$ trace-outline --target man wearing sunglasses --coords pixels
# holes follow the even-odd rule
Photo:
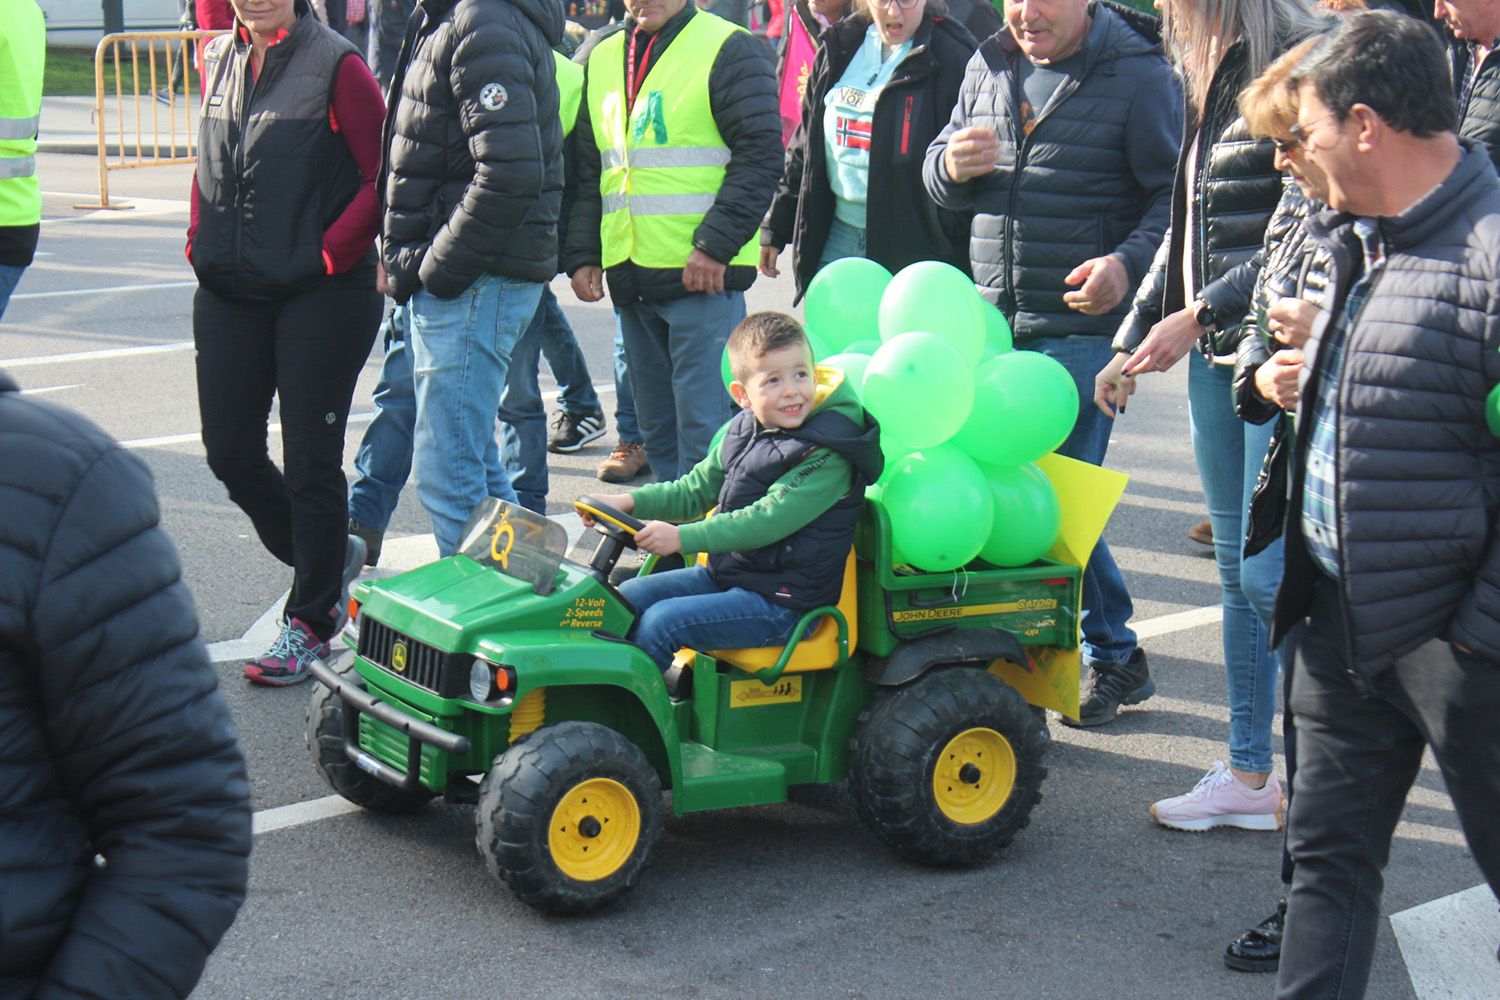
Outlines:
[[[1290,78],[1298,90],[1298,128],[1293,132],[1309,162],[1326,176],[1328,211],[1307,221],[1308,231],[1331,252],[1333,300],[1312,331],[1301,381],[1296,451],[1285,533],[1285,571],[1277,601],[1274,643],[1303,623],[1292,652],[1290,707],[1297,732],[1297,772],[1287,845],[1296,867],[1288,903],[1277,998],[1363,997],[1377,933],[1383,877],[1392,837],[1426,748],[1433,750],[1473,857],[1493,889],[1500,889],[1500,730],[1500,558],[1494,498],[1500,494],[1500,439],[1492,432],[1500,370],[1500,187],[1485,148],[1455,135],[1459,122],[1441,46],[1426,25],[1390,13],[1364,13],[1338,26]]]
[[[927,151],[923,175],[928,192],[941,208],[973,215],[970,244],[971,271],[980,293],[1011,322],[1016,347],[1048,353],[1073,373],[1082,402],[1076,427],[1057,453],[1098,465],[1105,457],[1111,422],[1091,404],[1094,373],[1111,359],[1111,338],[1128,307],[1127,293],[1144,278],[1166,227],[1182,129],[1181,97],[1163,53],[1157,19],[1120,6],[1083,0],[1005,0],[1006,29],[985,40],[971,60],[951,120]],[[1086,667],[1080,724],[1093,727],[1112,721],[1120,705],[1141,702],[1155,691],[1143,653],[1129,624],[1132,602],[1106,543],[1099,541],[1084,573],[1083,659]]]

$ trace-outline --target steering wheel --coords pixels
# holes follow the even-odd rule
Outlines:
[[[586,515],[594,521],[594,528],[601,536],[588,565],[606,579],[626,548],[635,548],[635,534],[645,526],[643,521],[599,501],[591,496],[583,495],[574,502],[575,510],[582,515]]]

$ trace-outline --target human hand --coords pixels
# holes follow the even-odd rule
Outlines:
[[[1299,350],[1304,347],[1311,334],[1313,326],[1322,310],[1306,299],[1284,297],[1279,299],[1267,310],[1266,317],[1268,330],[1275,338],[1288,346]]]
[[[679,527],[666,522],[653,520],[646,522],[645,526],[635,535],[637,548],[659,556],[673,555],[682,551]]]
[[[391,294],[388,275],[385,268],[382,260],[377,259],[377,270],[376,275],[375,290],[383,296],[388,296]]]
[[[1189,307],[1173,313],[1151,327],[1146,338],[1131,356],[1124,373],[1132,376],[1153,371],[1167,371],[1188,352],[1206,330],[1197,323],[1193,309]]]
[[[1000,149],[1000,141],[993,129],[977,126],[970,126],[954,132],[949,138],[943,154],[945,168],[952,181],[963,183],[996,170],[996,162]]]
[[[724,290],[724,277],[727,269],[726,265],[715,260],[701,250],[696,248],[691,252],[683,270],[682,283],[687,291],[691,293],[703,292],[713,294],[722,294]]]
[[[572,276],[571,283],[576,296],[583,302],[596,302],[601,300],[604,296],[602,267],[595,265],[585,265],[578,268]]]
[[[1303,354],[1301,350],[1289,349],[1276,352],[1256,370],[1254,377],[1256,389],[1262,397],[1288,412],[1295,412],[1300,398],[1299,377],[1303,364]]]
[[[1075,267],[1063,280],[1068,286],[1080,286],[1076,290],[1065,293],[1062,299],[1069,307],[1086,315],[1102,315],[1114,309],[1129,291],[1129,277],[1124,265],[1118,257],[1107,255],[1087,260]]]
[[[777,264],[782,248],[769,245],[761,245],[758,271],[766,277],[771,278],[779,277],[779,270]]]
[[[619,494],[591,494],[597,501],[605,505],[627,514],[633,512],[633,495],[628,493]],[[592,527],[595,523],[594,518],[586,512],[580,509],[578,513],[583,524],[587,527]]]
[[[1096,375],[1094,397],[1095,406],[1112,419],[1119,413],[1123,413],[1126,408],[1126,401],[1135,392],[1136,384],[1134,376],[1126,375],[1123,370],[1132,356],[1125,353],[1116,353],[1113,359]]]

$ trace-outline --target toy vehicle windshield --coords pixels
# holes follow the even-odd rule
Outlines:
[[[457,552],[506,575],[531,584],[536,594],[545,595],[553,590],[557,574],[567,549],[567,535],[562,526],[523,507],[494,498],[487,498],[475,508],[463,530]]]

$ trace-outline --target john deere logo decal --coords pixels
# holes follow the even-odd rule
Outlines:
[[[731,708],[740,708],[800,702],[802,698],[802,677],[784,677],[769,687],[757,680],[731,681],[730,704]]]
[[[391,666],[397,672],[404,672],[407,666],[408,654],[408,649],[405,643],[397,640],[392,647],[391,658]]]

